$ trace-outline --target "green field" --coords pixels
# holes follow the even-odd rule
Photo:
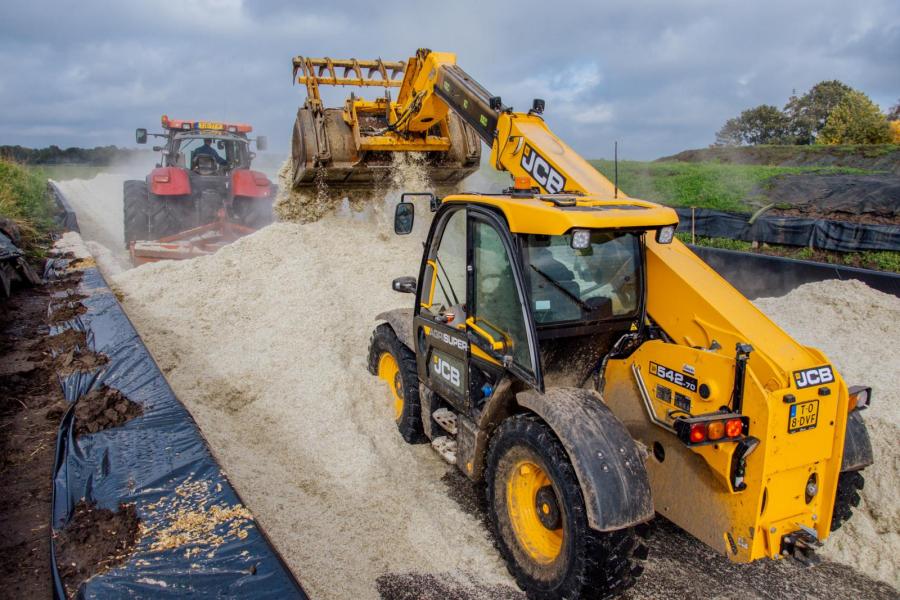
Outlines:
[[[619,187],[629,196],[652,201],[675,207],[693,207],[738,212],[752,212],[769,203],[763,196],[753,197],[755,191],[764,191],[767,181],[779,175],[808,174],[866,174],[872,172],[863,169],[840,167],[790,167],[755,165],[740,165],[711,162],[698,163],[619,161],[618,168]],[[612,181],[614,176],[614,162],[609,160],[591,160],[591,164]]]

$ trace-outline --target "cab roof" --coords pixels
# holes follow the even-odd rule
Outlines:
[[[593,196],[553,195],[533,195],[529,196],[473,194],[454,194],[444,198],[443,203],[471,203],[491,206],[500,210],[505,216],[512,233],[561,235],[574,228],[603,229],[654,229],[678,223],[678,216],[673,209],[650,202],[632,199],[601,199]]]

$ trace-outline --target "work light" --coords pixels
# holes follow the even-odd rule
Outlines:
[[[590,230],[580,229],[572,230],[571,248],[579,250],[589,248],[591,244],[591,234]]]
[[[661,244],[667,244],[671,243],[674,237],[675,231],[675,225],[670,225],[660,228],[657,232],[656,241]]]

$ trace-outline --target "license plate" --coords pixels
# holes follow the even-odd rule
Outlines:
[[[224,128],[222,123],[216,122],[206,122],[202,121],[198,123],[198,128],[201,129],[216,130],[220,130]]]
[[[811,429],[816,427],[818,418],[819,402],[818,400],[811,401],[794,404],[790,406],[788,434]]]

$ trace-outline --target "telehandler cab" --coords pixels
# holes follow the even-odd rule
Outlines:
[[[617,593],[635,582],[648,549],[638,541],[646,523],[658,512],[735,562],[787,557],[814,561],[813,550],[850,516],[863,482],[860,471],[872,462],[872,449],[860,411],[870,403],[870,388],[848,386],[820,351],[798,344],[673,236],[678,217],[671,209],[626,196],[548,129],[541,116],[545,103],[537,99],[528,113],[514,112],[459,69],[452,54],[421,50],[408,61],[401,91],[387,119],[400,125],[376,132],[385,146],[400,152],[428,140],[403,133],[434,127],[450,114],[459,116],[491,149],[490,164],[513,175],[515,186],[502,194],[426,195],[434,212],[418,276],[394,279],[393,290],[415,294],[413,306],[379,314],[369,350],[369,369],[389,384],[396,423],[406,441],[430,441],[438,452],[475,481],[485,481],[490,521],[511,574],[531,598],[597,598]],[[410,234],[416,215],[407,193],[395,213],[395,233]],[[358,128],[347,139],[323,141],[344,146],[364,143],[366,132]],[[358,98],[350,97],[344,117],[352,124]],[[320,134],[298,123],[300,139]],[[315,84],[337,83],[330,75]]]

